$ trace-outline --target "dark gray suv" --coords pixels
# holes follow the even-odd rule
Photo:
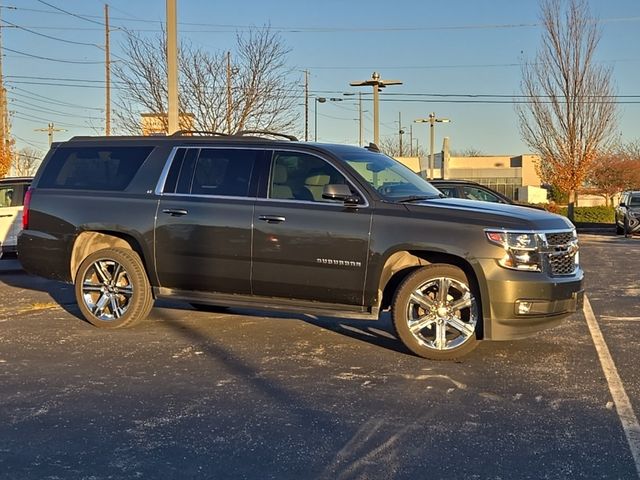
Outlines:
[[[634,233],[640,232],[640,191],[627,191],[622,193],[619,204],[615,209],[616,234],[621,235],[629,236]]]
[[[480,339],[517,339],[557,324],[581,305],[583,273],[578,264],[578,242],[574,227],[563,217],[523,207],[444,198],[433,186],[373,146],[366,148],[244,136],[190,136],[178,134],[167,137],[78,137],[51,147],[26,197],[25,228],[19,238],[19,259],[30,273],[74,283],[77,302],[87,320],[98,327],[113,328],[129,326],[145,318],[157,298],[179,299],[196,305],[247,306],[327,316],[377,319],[382,311],[390,310],[397,337],[415,354],[434,359],[454,359],[471,351]]]

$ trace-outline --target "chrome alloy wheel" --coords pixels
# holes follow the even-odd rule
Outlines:
[[[452,350],[462,345],[473,337],[478,319],[477,302],[467,285],[455,279],[446,277],[436,277],[422,284],[411,293],[407,305],[407,313],[406,317],[409,330],[418,342],[425,347],[441,351]]]
[[[130,305],[133,294],[133,285],[125,268],[119,263],[110,259],[100,259],[92,263],[86,271],[82,283],[82,298],[87,309],[98,319],[104,321],[112,321],[121,318],[127,311]]]

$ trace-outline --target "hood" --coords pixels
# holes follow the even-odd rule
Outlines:
[[[427,199],[421,202],[404,204],[409,211],[419,216],[424,215],[431,217],[446,217],[450,221],[479,225],[488,228],[497,228],[531,230],[565,230],[574,228],[573,224],[565,217],[538,209],[522,206],[452,198]]]

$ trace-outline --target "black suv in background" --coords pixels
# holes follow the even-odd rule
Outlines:
[[[640,191],[627,191],[622,193],[619,204],[615,209],[616,234],[628,236],[634,233],[640,232]]]
[[[578,244],[575,229],[565,218],[546,212],[514,206],[445,198],[425,180],[372,146],[365,148],[342,145],[318,144],[243,135],[190,136],[178,133],[167,137],[79,137],[51,146],[26,197],[25,228],[19,238],[19,257],[27,272],[75,284],[77,303],[87,320],[98,327],[115,328],[132,325],[146,317],[156,298],[178,299],[197,305],[248,306],[330,316],[377,319],[381,311],[390,310],[397,337],[415,354],[434,359],[454,359],[471,351],[480,339],[514,339],[555,325],[581,305],[583,273],[578,264]]]
[[[516,203],[506,196],[479,183],[465,180],[445,179],[434,179],[428,181],[435,187],[448,197],[491,202],[506,204],[514,204]]]

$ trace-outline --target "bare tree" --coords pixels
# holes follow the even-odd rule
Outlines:
[[[235,133],[240,130],[259,130],[287,131],[292,128],[296,119],[294,108],[296,101],[296,82],[291,80],[293,71],[285,65],[288,51],[278,36],[267,27],[236,35],[236,52],[228,57],[226,52],[210,52],[193,46],[189,42],[183,41],[179,53],[179,112],[194,115],[192,128],[199,130]],[[158,38],[148,39],[129,35],[123,47],[126,59],[114,66],[114,75],[120,83],[121,94],[115,102],[117,108],[114,115],[117,120],[118,128],[128,133],[141,133],[140,113],[156,114],[167,129],[167,92],[166,37],[162,33]]]
[[[473,147],[469,147],[459,151],[452,151],[451,154],[452,156],[469,157],[480,157],[485,155],[482,151]]]
[[[537,167],[543,181],[552,183],[569,195],[569,217],[573,220],[573,208],[577,200],[576,192],[583,182],[600,150],[605,150],[612,138],[616,122],[616,112],[610,69],[596,64],[594,56],[601,36],[597,22],[591,17],[586,0],[569,0],[563,10],[561,0],[542,0],[542,21],[544,29],[541,47],[534,63],[526,63],[523,67],[522,91],[528,101],[517,106],[520,128],[524,141],[542,157]]]
[[[25,147],[16,153],[12,166],[12,171],[15,176],[33,176],[35,173],[42,159],[42,153],[37,150],[30,147]]]
[[[400,157],[400,151],[399,140],[397,136],[389,136],[381,139],[379,146],[380,150],[387,155],[393,157]],[[428,155],[422,147],[412,148],[408,146],[403,146],[403,156],[407,157],[411,156],[416,157],[420,157]]]

